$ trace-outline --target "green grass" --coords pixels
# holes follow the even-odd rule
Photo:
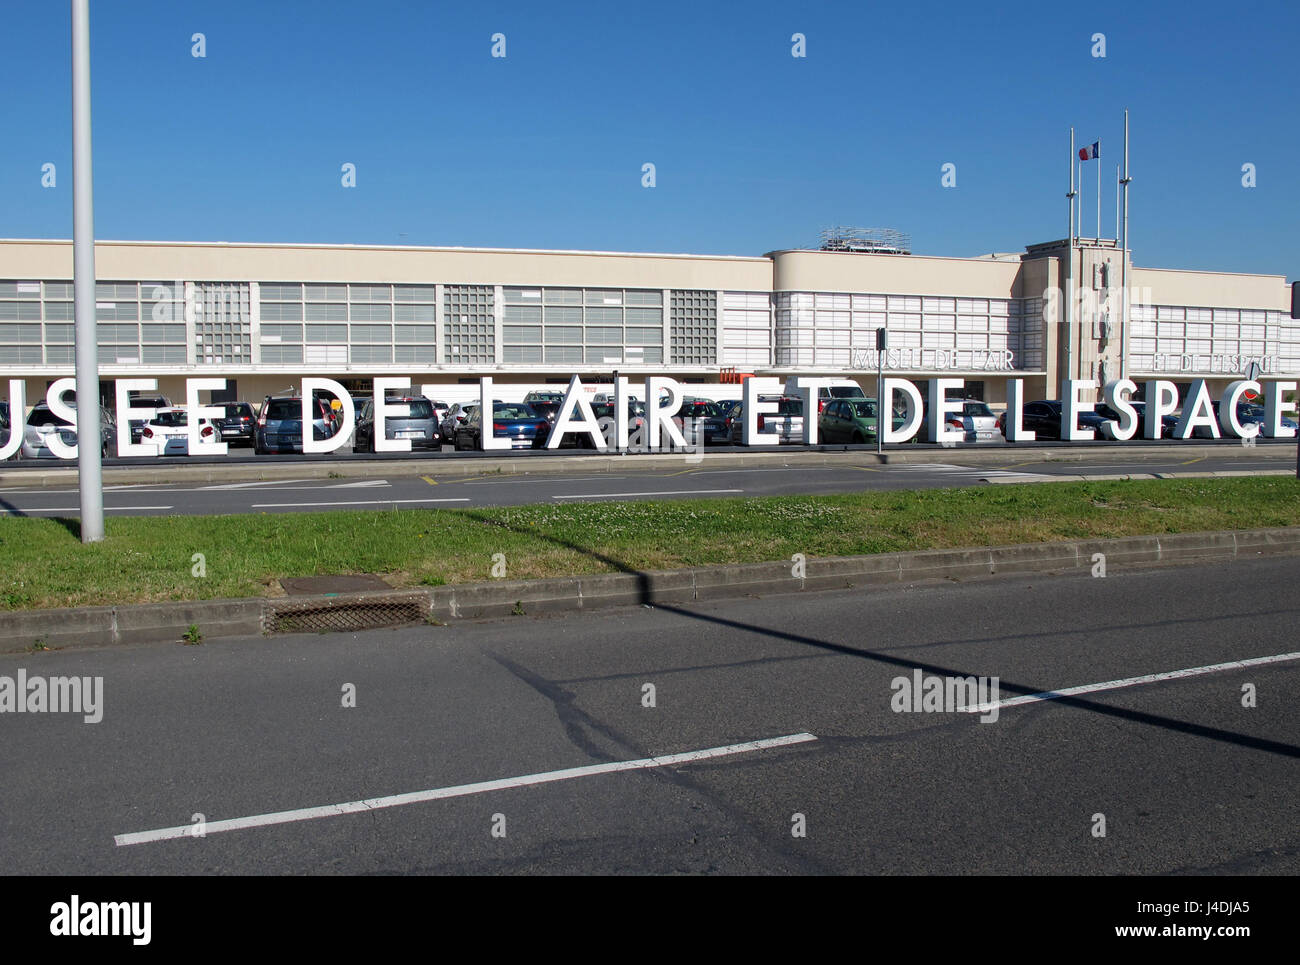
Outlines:
[[[497,509],[415,510],[208,517],[112,517],[105,541],[83,547],[69,523],[37,518],[0,518],[0,610],[116,603],[266,596],[279,577],[355,573],[381,573],[396,587],[489,581],[493,554],[505,553],[509,579],[789,559],[795,553],[816,557],[1134,535],[1300,525],[1300,484],[1288,477],[1256,477],[1006,485],[959,489],[657,502],[544,505]],[[206,578],[191,576],[192,554],[206,555]]]

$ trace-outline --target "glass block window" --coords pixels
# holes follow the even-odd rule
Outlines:
[[[494,290],[491,286],[449,285],[444,287],[444,323],[443,360],[450,363],[471,364],[492,364],[495,360],[495,341]]]
[[[503,361],[521,364],[602,365],[661,363],[663,359],[663,296],[660,290],[540,288],[513,286],[503,288]]]
[[[670,363],[686,365],[713,365],[717,363],[717,314],[716,291],[705,291],[673,290],[670,295]]]
[[[250,364],[252,360],[250,289],[249,283],[195,282],[194,287],[194,316],[195,360],[200,364]]]

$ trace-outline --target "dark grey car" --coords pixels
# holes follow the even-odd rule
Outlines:
[[[435,405],[426,397],[412,397],[388,398],[386,402],[390,410],[396,408],[398,415],[386,414],[384,421],[384,437],[388,440],[410,440],[411,450],[420,449],[441,450],[443,439]],[[357,420],[353,444],[353,452],[375,452],[375,407],[372,399],[366,403]]]

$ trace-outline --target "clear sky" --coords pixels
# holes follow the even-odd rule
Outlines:
[[[1123,108],[1131,109],[1131,235],[1138,265],[1300,275],[1300,3],[1120,3],[716,2],[429,2],[313,0],[91,0],[96,237],[107,239],[376,243],[746,254],[811,245],[829,223],[893,227],[911,234],[915,253],[960,256],[1011,250],[1065,236],[1069,127],[1083,144],[1102,139],[1102,159],[1085,164],[1085,230],[1094,232],[1096,164],[1103,164],[1103,235],[1114,234],[1114,166],[1121,158]],[[68,2],[8,0],[0,43],[0,237],[71,237],[72,194]],[[492,34],[506,35],[505,58],[492,58]],[[941,186],[943,164],[956,164],[956,187]],[[344,163],[356,166],[356,188],[341,186]],[[42,164],[55,163],[55,187],[42,187]],[[655,164],[656,186],[642,187],[642,164]],[[791,56],[795,32],[806,37],[806,57]],[[206,57],[191,56],[195,32],[205,35]],[[1105,34],[1106,57],[1092,57],[1095,33]],[[1241,185],[1246,163],[1255,165],[1256,188]]]

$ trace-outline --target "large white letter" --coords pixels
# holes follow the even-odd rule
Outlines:
[[[818,441],[819,417],[819,391],[821,387],[833,385],[838,379],[807,377],[799,377],[792,380],[797,391],[802,398],[804,414],[803,423],[803,442],[808,445],[816,445]],[[788,391],[790,382],[786,382]]]
[[[303,379],[302,392],[303,422],[302,429],[303,453],[324,453],[331,452],[341,447],[352,434],[354,426],[353,406],[350,393],[336,381],[326,378],[309,377]],[[337,396],[342,404],[343,423],[338,432],[326,439],[318,440],[314,439],[314,398],[316,390],[324,390]],[[382,397],[382,390],[376,389],[376,404]],[[309,405],[313,410],[308,412]]]
[[[76,409],[65,402],[62,396],[75,390],[76,379],[69,377],[56,380],[47,389],[46,401],[52,414],[69,421],[75,432],[78,426]],[[66,445],[62,440],[60,433],[56,430],[48,434],[45,438],[46,445],[56,457],[64,459],[76,459],[78,455],[78,445]]]
[[[1082,402],[1078,397],[1079,390],[1084,387],[1096,388],[1097,384],[1095,380],[1075,380],[1067,379],[1062,381],[1061,393],[1062,409],[1060,438],[1064,441],[1082,441],[1094,439],[1096,434],[1092,428],[1079,428],[1078,417],[1080,413],[1093,411],[1095,407],[1093,403]]]
[[[586,395],[586,391],[578,376],[574,375],[571,380],[546,445],[546,449],[557,449],[561,445],[564,435],[569,432],[587,433],[598,450],[604,451],[607,447],[597,419]],[[580,412],[580,418],[573,418],[575,408]],[[624,440],[626,440],[626,421],[624,421]]]
[[[218,390],[226,388],[228,380],[220,378],[186,379],[186,385],[188,453],[192,455],[226,455],[228,448],[226,442],[216,441],[204,444],[200,435],[202,419],[213,420],[224,416],[224,409],[213,406],[202,406],[198,398],[200,390]],[[217,438],[214,425],[214,439]]]
[[[1210,430],[1212,438],[1220,438],[1219,428],[1214,415],[1205,379],[1197,379],[1192,384],[1186,401],[1183,406],[1182,415],[1174,431],[1174,438],[1185,440],[1191,437],[1192,432],[1198,427],[1204,426]]]
[[[1124,378],[1108,382],[1103,388],[1103,399],[1105,404],[1120,415],[1120,421],[1106,420],[1101,427],[1103,437],[1120,441],[1130,440],[1137,430],[1137,412],[1130,400],[1132,393],[1136,391],[1136,384],[1130,379]]]
[[[947,427],[947,413],[952,412],[960,414],[963,408],[963,400],[959,399],[948,400],[946,396],[949,388],[964,388],[963,379],[932,379],[929,384],[929,421],[927,438],[930,443],[961,442],[965,437],[965,430],[951,429]]]
[[[1162,438],[1164,416],[1173,414],[1177,409],[1178,402],[1176,385],[1169,380],[1151,380],[1146,383],[1145,436],[1152,440]]]
[[[157,409],[153,407],[141,408],[132,408],[130,401],[130,391],[157,391],[157,379],[125,379],[116,381],[115,388],[116,398],[117,450],[119,457],[136,456],[156,456],[160,451],[154,446],[133,442],[130,423],[133,418],[148,422],[156,417]]]
[[[408,452],[412,449],[410,439],[394,439],[390,440],[386,438],[385,419],[391,417],[399,418],[409,416],[410,412],[409,403],[389,403],[386,398],[388,389],[402,389],[409,385],[409,380],[399,377],[387,377],[373,379],[373,428],[374,452]],[[337,435],[345,437],[346,433],[341,432]]]
[[[13,455],[21,446],[23,441],[25,428],[25,380],[9,380],[9,396],[11,425],[10,430],[10,439],[0,449],[0,460],[6,459]]]
[[[653,452],[660,448],[660,427],[668,433],[670,446],[686,448],[686,441],[682,433],[672,419],[681,407],[682,395],[679,383],[673,378],[652,376],[645,380],[647,420],[647,448]],[[659,390],[662,388],[667,390],[667,403],[661,409],[659,399]]]
[[[1271,438],[1289,438],[1295,436],[1297,429],[1281,425],[1285,413],[1296,413],[1296,403],[1283,403],[1283,396],[1285,392],[1297,390],[1297,381],[1272,381],[1265,386],[1266,416],[1264,430],[1265,435]]]
[[[480,440],[480,448],[485,451],[490,450],[512,449],[512,441],[509,437],[496,438],[494,427],[494,401],[491,397],[493,385],[491,377],[480,377],[480,409],[479,413],[481,425]]]
[[[742,443],[746,446],[766,444],[780,444],[780,435],[775,431],[760,433],[758,429],[758,418],[760,414],[775,414],[779,408],[779,404],[775,402],[759,402],[759,394],[776,394],[780,392],[780,383],[776,378],[766,377],[751,377],[744,380],[743,389],[743,408],[744,424],[742,428]]]
[[[883,443],[900,443],[908,441],[917,433],[922,417],[922,398],[919,390],[912,381],[899,378],[885,377],[881,398],[878,403],[878,429],[882,422],[885,427],[883,438]],[[908,417],[904,425],[896,430],[893,425],[893,403],[896,392],[901,392],[908,400]]]
[[[1237,408],[1241,395],[1248,390],[1257,396],[1262,390],[1258,381],[1240,380],[1229,384],[1220,400],[1219,411],[1219,423],[1223,431],[1236,438],[1253,438],[1259,434],[1261,427],[1259,423],[1253,422],[1246,426],[1241,425],[1237,415]]]
[[[1007,381],[1007,408],[1004,417],[1005,436],[1008,442],[1031,442],[1036,440],[1036,432],[1032,430],[1027,430],[1023,427],[1024,379],[1012,379]]]

